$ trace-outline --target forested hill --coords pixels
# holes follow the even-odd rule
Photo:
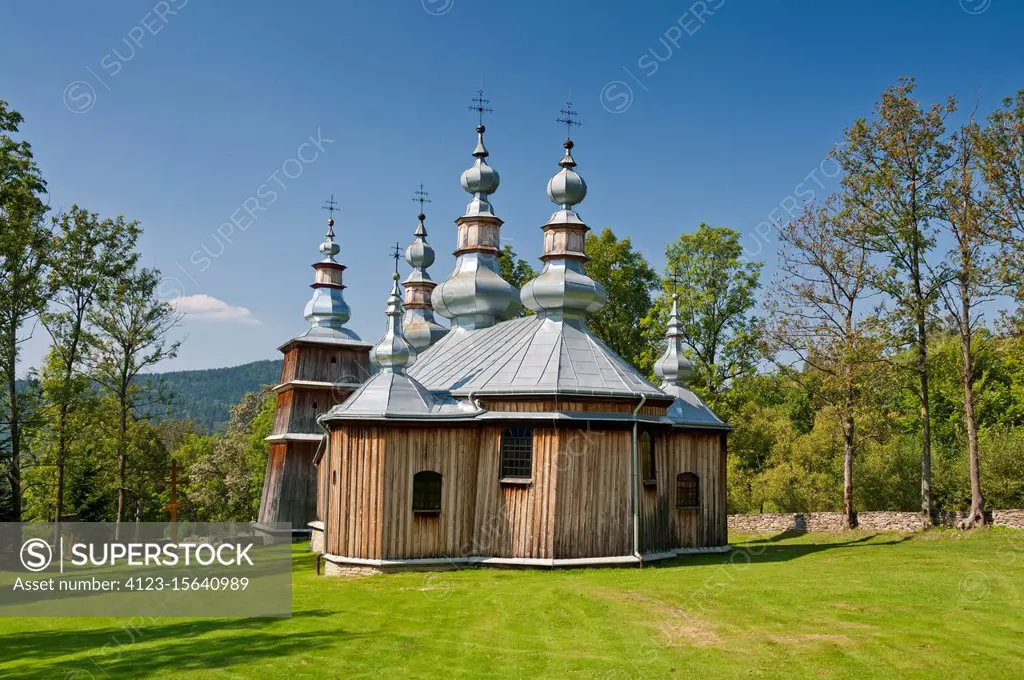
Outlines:
[[[166,416],[173,418],[190,418],[209,431],[223,431],[226,427],[231,407],[239,402],[245,393],[259,389],[262,385],[276,385],[279,379],[282,366],[282,360],[263,360],[237,366],[202,370],[180,371],[139,376],[141,381],[151,377],[161,379],[167,390],[174,395],[174,402]]]

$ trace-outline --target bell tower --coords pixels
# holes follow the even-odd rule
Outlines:
[[[318,519],[316,471],[313,462],[318,449],[325,444],[325,435],[316,418],[344,400],[370,376],[369,354],[371,347],[344,325],[350,319],[350,310],[343,296],[343,265],[336,260],[341,247],[335,241],[333,214],[337,207],[333,195],[324,207],[330,214],[327,234],[319,249],[324,258],[312,265],[314,271],[313,294],[305,308],[305,317],[311,326],[304,332],[277,348],[285,355],[280,382],[274,389],[278,398],[272,434],[267,438],[270,448],[258,520],[260,524],[292,523],[292,537],[299,538],[309,535],[309,523]]]

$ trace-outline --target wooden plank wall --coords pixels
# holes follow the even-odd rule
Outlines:
[[[312,462],[316,449],[316,443],[302,442],[271,443],[260,511],[259,522],[290,522],[293,528],[303,528],[316,517],[316,481]]]
[[[632,553],[631,466],[631,429],[574,431],[563,428],[559,433],[559,448],[554,557],[558,559],[628,555]]]
[[[329,500],[326,519],[326,551],[331,554],[370,559],[380,559],[382,554],[381,544],[384,488],[383,479],[385,429],[380,427],[365,427],[347,426],[331,432],[329,468],[325,476],[329,487]]]
[[[636,403],[605,400],[592,401],[584,400],[482,400],[482,405],[490,411],[511,412],[588,412],[611,413],[631,413],[636,407]],[[661,416],[666,415],[667,407],[647,404],[641,408],[640,414],[644,415]]]
[[[339,347],[307,345],[298,344],[288,351],[288,355],[298,351],[294,374],[289,376],[287,380],[314,380],[329,382],[361,383],[370,377],[370,357],[369,350],[363,349],[356,350]]]
[[[554,554],[556,492],[558,475],[558,432],[553,428],[534,428],[533,451],[533,480],[529,486],[500,485],[499,480],[501,427],[486,427],[480,431],[479,456],[473,554],[501,557],[534,558],[552,558]]]
[[[383,559],[456,557],[471,554],[477,482],[477,453],[478,429],[471,427],[452,427],[436,428],[415,426],[407,428],[389,427],[385,432],[384,499],[382,554]],[[418,515],[412,512],[413,476],[424,469],[439,472],[442,476],[441,512],[437,515]]]
[[[705,432],[676,430],[655,436],[656,487],[641,487],[640,498],[641,545],[644,553],[653,553],[678,548],[721,546],[727,542],[724,452],[722,448],[722,434]],[[682,472],[694,472],[700,479],[701,506],[699,510],[682,510],[676,508],[676,475]]]

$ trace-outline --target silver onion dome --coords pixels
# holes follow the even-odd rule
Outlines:
[[[548,182],[548,197],[561,208],[554,213],[544,227],[545,235],[544,267],[538,276],[524,285],[521,294],[522,304],[540,315],[557,320],[584,321],[587,315],[599,311],[607,301],[607,293],[603,286],[588,276],[585,270],[585,238],[588,228],[572,208],[586,197],[586,185],[582,177],[575,171],[576,163],[570,153],[574,143],[568,139],[564,144],[565,155],[559,163],[561,170]],[[548,231],[556,233],[553,238],[549,237]]]
[[[460,180],[461,185],[465,191],[474,195],[466,209],[465,216],[494,216],[493,208],[489,201],[489,196],[499,188],[500,180],[499,173],[486,163],[486,158],[490,155],[484,144],[483,136],[486,129],[483,124],[479,124],[476,128],[478,139],[477,144],[472,154],[476,159],[473,165],[462,173]]]
[[[563,145],[565,149],[565,155],[559,164],[563,169],[552,177],[547,186],[547,193],[551,201],[560,206],[565,210],[572,210],[573,206],[583,201],[586,197],[587,187],[582,177],[574,170],[576,163],[570,153],[574,145],[571,140],[567,140]]]
[[[689,382],[693,373],[693,365],[685,356],[683,349],[683,341],[678,312],[678,294],[673,294],[666,335],[667,341],[666,351],[654,366],[655,374],[662,379],[662,389],[673,385],[684,386]]]
[[[425,238],[427,234],[424,224],[425,214],[421,213],[418,216],[418,224],[414,233],[415,239],[406,249],[405,254],[406,261],[414,270],[419,270],[420,277],[429,280],[429,275],[427,275],[425,270],[433,264],[435,260],[435,253],[433,248],[426,242]]]
[[[402,321],[404,310],[399,285],[399,277],[396,272],[393,276],[394,283],[387,301],[386,314],[388,318],[385,334],[370,352],[370,360],[376,364],[381,370],[402,374],[406,368],[414,363],[416,356],[416,351],[407,341],[403,334]]]
[[[406,249],[405,258],[412,269],[404,282],[405,294],[405,311],[403,319],[403,330],[407,341],[419,352],[424,351],[447,333],[448,329],[436,322],[431,304],[431,292],[436,285],[431,279],[427,269],[434,261],[435,255],[433,248],[426,242],[425,214],[419,213],[418,224],[415,231],[415,240]]]
[[[311,326],[303,336],[310,337],[319,337],[359,341],[358,335],[344,326],[351,316],[351,311],[343,296],[344,287],[342,277],[345,267],[336,261],[335,257],[340,251],[340,245],[334,241],[333,218],[328,220],[328,230],[324,240],[319,246],[319,250],[325,258],[313,265],[316,272],[313,285],[313,293],[304,310],[304,317]]]

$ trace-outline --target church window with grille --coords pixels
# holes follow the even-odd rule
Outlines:
[[[695,474],[691,472],[677,474],[676,504],[677,508],[684,509],[694,509],[700,507],[699,483],[699,477]]]
[[[505,480],[530,480],[532,476],[533,438],[533,431],[528,428],[509,428],[502,431],[500,446],[500,479]]]
[[[413,477],[413,512],[419,514],[439,514],[441,510],[442,490],[442,475],[435,471],[426,470],[416,473]]]

